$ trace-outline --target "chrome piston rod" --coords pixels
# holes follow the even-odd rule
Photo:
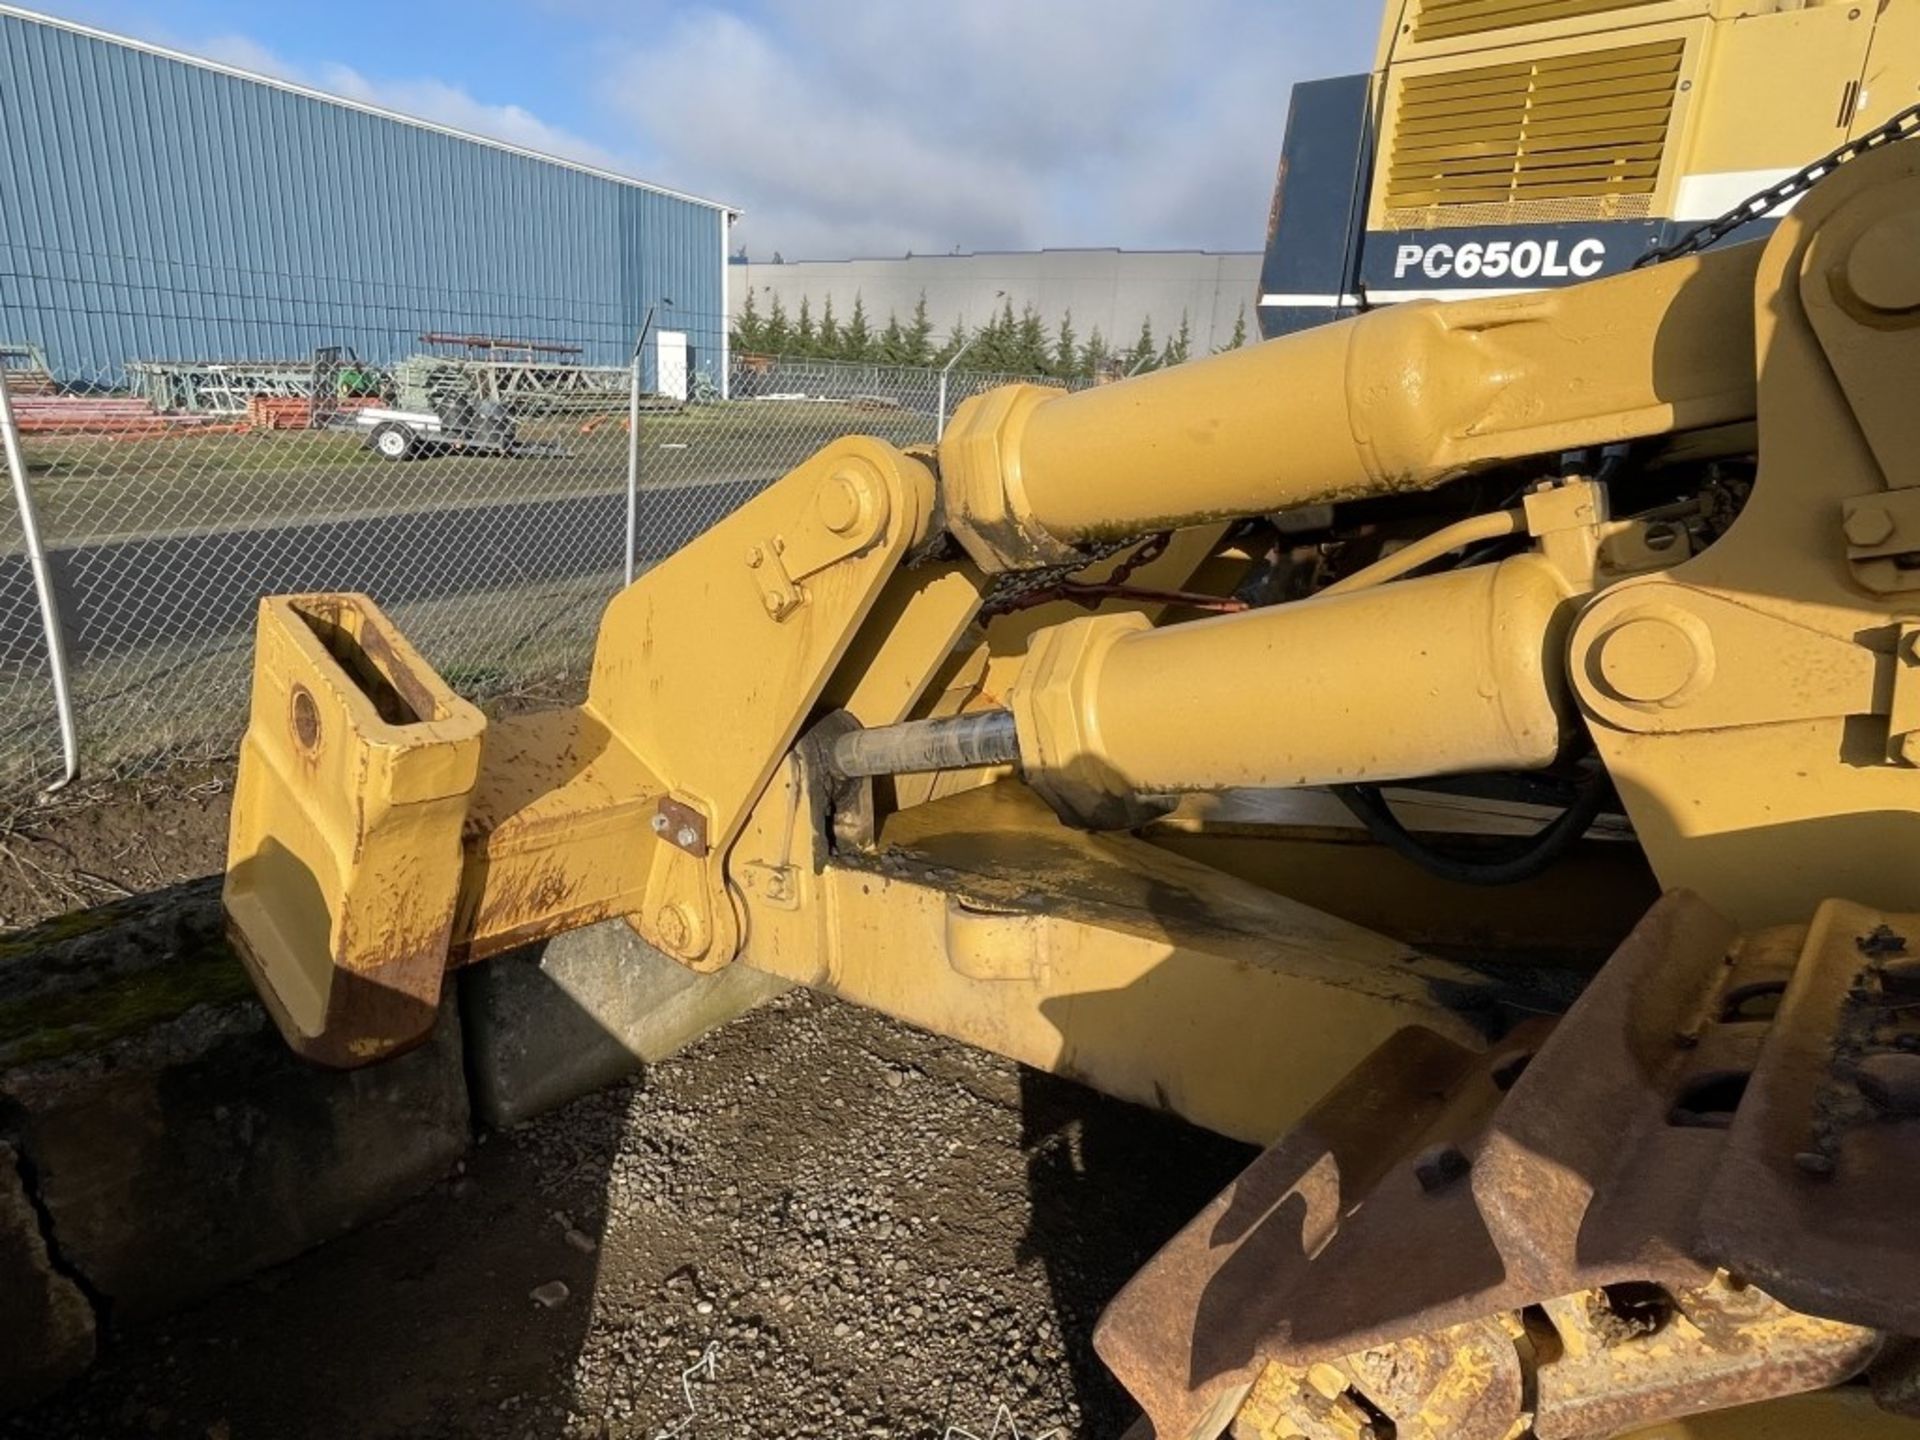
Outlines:
[[[936,719],[914,721],[850,732],[837,739],[831,753],[831,766],[839,775],[851,779],[1012,763],[1019,759],[1019,746],[1013,714],[1002,709]]]

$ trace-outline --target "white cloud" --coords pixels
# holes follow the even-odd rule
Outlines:
[[[294,68],[265,46],[247,36],[236,33],[217,35],[191,46],[174,43],[170,47],[236,68],[294,83],[306,83],[304,78],[295,73]]]
[[[1259,247],[1293,79],[1361,70],[1369,62],[1375,10],[1303,0],[1053,0],[972,0],[960,5],[907,5],[894,0],[838,0],[829,6],[772,0],[761,19],[709,8],[686,11],[666,29],[631,34],[603,83],[603,103],[636,126],[658,158],[649,167],[660,179],[737,199],[749,211],[741,233],[759,255],[777,249],[789,257],[1051,245]]]

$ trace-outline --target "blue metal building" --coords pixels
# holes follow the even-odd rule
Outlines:
[[[580,345],[585,364],[624,364],[648,311],[659,306],[659,328],[689,331],[692,368],[722,380],[730,207],[0,4],[0,341],[38,344],[61,379],[114,382],[132,360],[296,360],[324,344],[352,344],[364,359],[383,364],[418,350],[425,332],[480,334]]]

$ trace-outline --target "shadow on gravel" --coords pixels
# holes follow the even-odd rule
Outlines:
[[[379,1219],[172,1314],[123,1324],[105,1315],[96,1367],[35,1409],[0,1418],[0,1437],[73,1440],[126,1436],[154,1440],[442,1440],[478,1436],[510,1440],[550,1440],[581,1433],[566,1422],[581,1406],[573,1371],[594,1317],[601,1259],[584,1232],[597,1228],[597,1215],[564,1213],[555,1192],[597,1198],[620,1141],[623,1112],[617,1103],[573,1107],[562,1154],[534,1153],[510,1135],[482,1133],[451,1173],[425,1193]]]
[[[936,1440],[952,1424],[985,1437],[1004,1403],[1023,1430],[1118,1440],[1132,1408],[1092,1349],[1098,1315],[1135,1270],[1245,1165],[1253,1151],[1177,1121],[800,990],[776,997],[660,1064],[506,1130],[468,1129],[466,1107],[433,1113],[434,1156],[410,1155],[422,1099],[472,1093],[452,1006],[430,1044],[389,1066],[341,1074],[308,1067],[286,1051],[221,944],[216,888],[205,881],[133,905],[152,946],[107,941],[90,966],[56,973],[94,988],[56,994],[102,1047],[86,1063],[19,1090],[26,1069],[0,1070],[0,1139],[24,1122],[47,1164],[28,1179],[62,1209],[62,1261],[90,1280],[101,1331],[98,1365],[35,1408],[0,1420],[8,1440],[655,1440],[687,1418],[683,1374],[705,1352],[719,1362],[693,1383],[699,1419],[674,1433],[690,1440]],[[364,1177],[412,1158],[406,1201],[344,1234],[346,1210],[314,1222],[330,1176]],[[534,1089],[562,1061],[591,1060],[606,1039],[586,1012],[552,1028],[563,1044],[526,1069]],[[136,1163],[156,1134],[169,1142],[166,1165]],[[401,1085],[407,1066],[429,1068],[433,1084]],[[132,985],[149,971],[168,982],[158,993]],[[48,995],[35,992],[35,1024],[48,1020]],[[176,1310],[164,1296],[208,1295]]]
[[[1092,1348],[1093,1329],[1106,1305],[1136,1270],[1253,1160],[1257,1149],[1196,1128],[1169,1116],[1095,1096],[1079,1084],[1024,1067],[1020,1073],[1023,1147],[1027,1153],[1031,1217],[1021,1256],[1044,1265],[1052,1292],[1056,1327],[1063,1340],[1085,1436],[1117,1440],[1139,1413]]]

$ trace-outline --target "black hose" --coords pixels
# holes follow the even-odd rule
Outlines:
[[[1395,815],[1376,784],[1333,786],[1333,791],[1376,841],[1439,878],[1470,885],[1505,885],[1531,879],[1544,872],[1584,835],[1603,808],[1608,789],[1603,771],[1584,781],[1565,811],[1538,831],[1506,845],[1485,849],[1471,855],[1448,853],[1412,835]]]

